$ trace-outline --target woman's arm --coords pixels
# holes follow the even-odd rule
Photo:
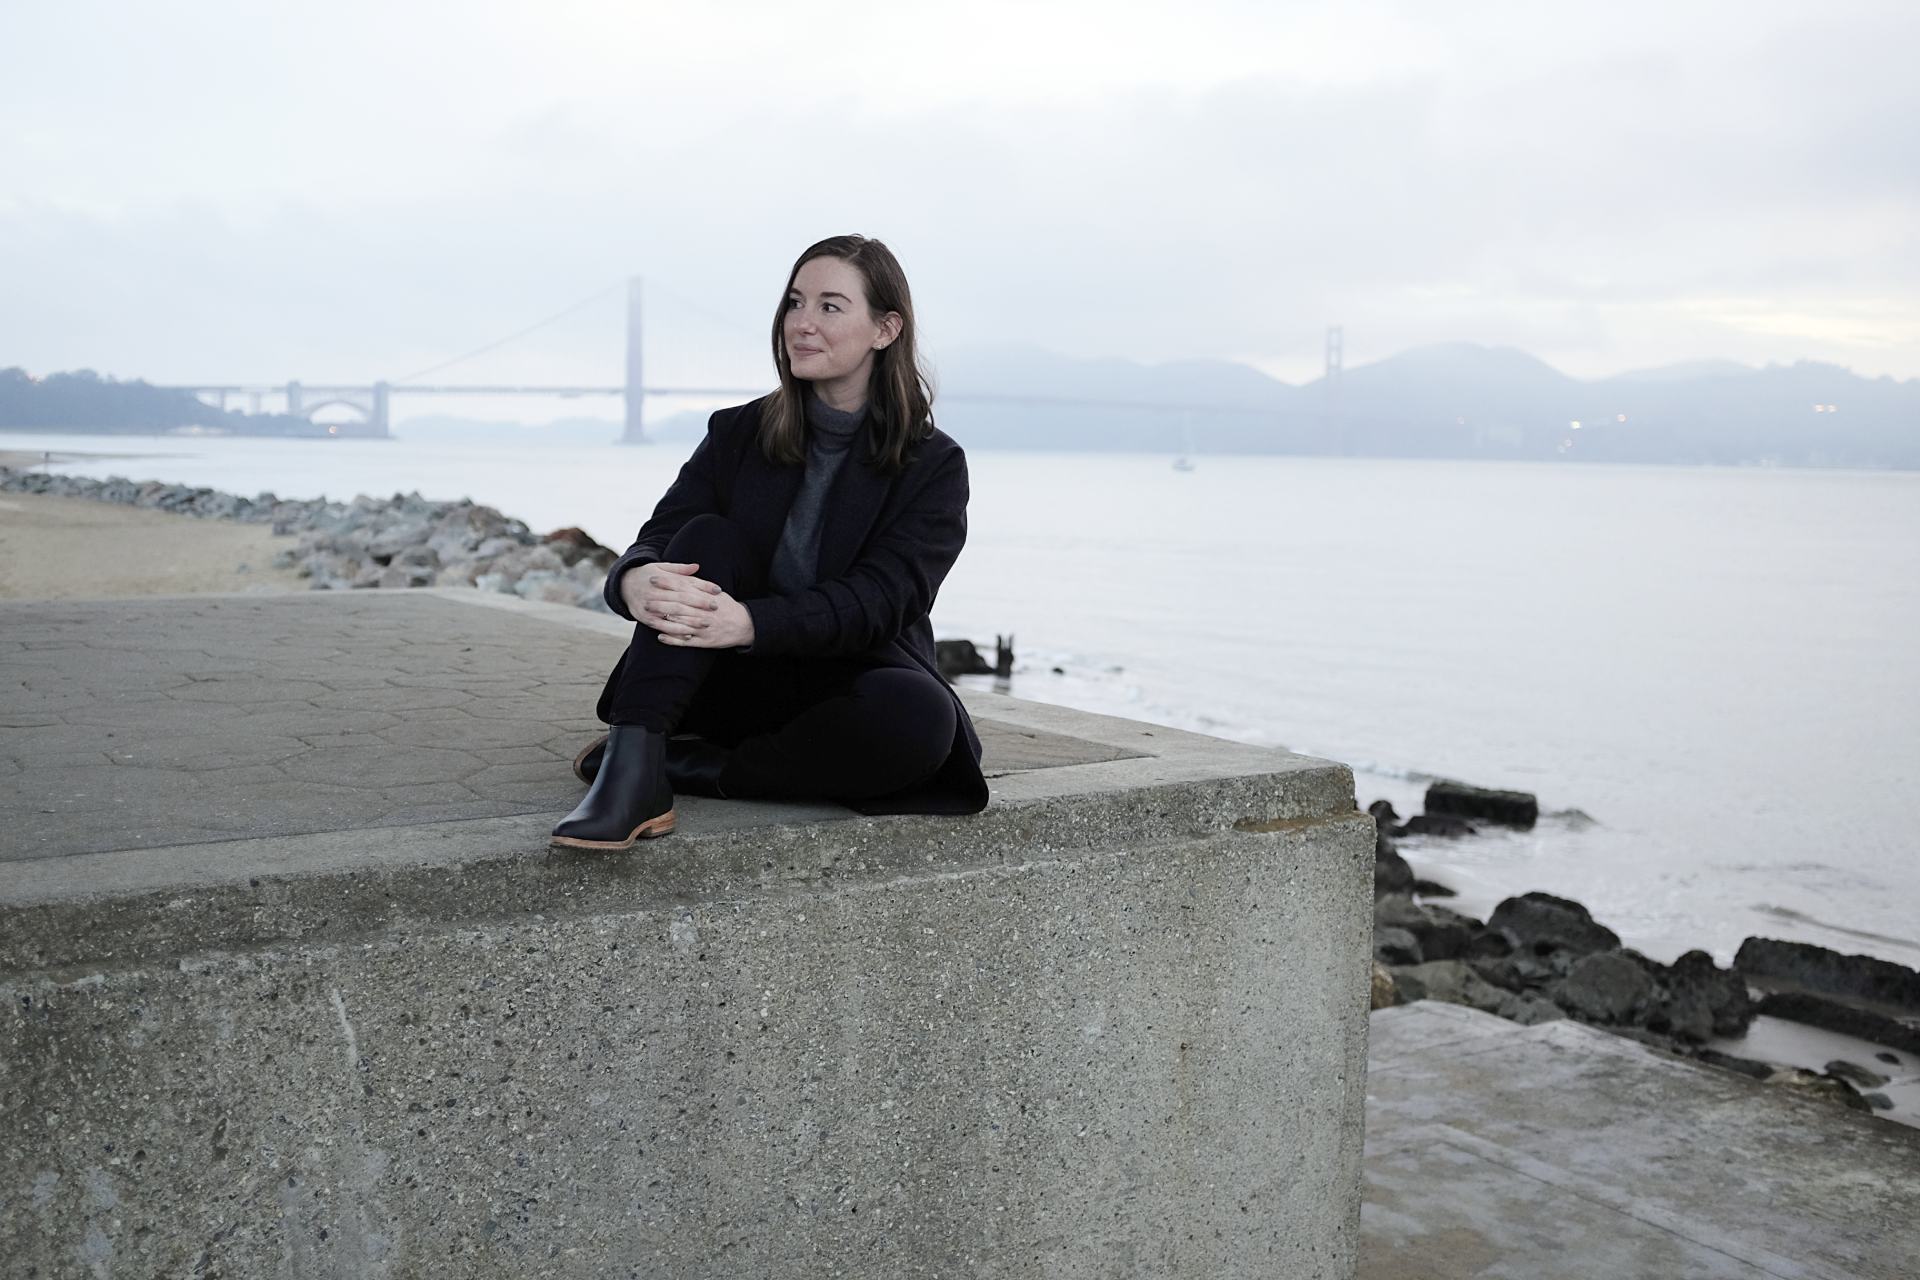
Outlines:
[[[621,594],[621,577],[632,567],[663,560],[666,546],[677,531],[696,515],[719,512],[719,501],[715,478],[714,426],[720,415],[719,410],[710,417],[708,432],[682,466],[675,480],[637,534],[634,543],[610,566],[602,594],[612,612],[634,622]]]
[[[927,461],[932,470],[902,500],[897,513],[872,535],[864,551],[844,575],[789,596],[773,596],[741,601],[753,622],[753,654],[841,655],[868,651],[898,636],[907,626],[930,611],[938,589],[965,544],[969,485],[964,452],[955,444],[944,455]]]

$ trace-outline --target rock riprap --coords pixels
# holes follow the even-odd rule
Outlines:
[[[315,590],[467,586],[607,612],[601,593],[606,571],[617,555],[575,527],[537,536],[525,523],[471,500],[433,501],[414,493],[382,498],[361,495],[346,503],[324,499],[282,499],[268,491],[251,498],[206,488],[116,477],[101,479],[0,468],[0,491],[102,501],[203,518],[270,524],[275,534],[298,539],[275,557],[275,567],[295,569]]]

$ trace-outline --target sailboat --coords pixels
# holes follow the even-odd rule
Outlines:
[[[1174,471],[1191,471],[1195,469],[1195,463],[1190,459],[1194,451],[1192,440],[1190,412],[1182,412],[1182,451],[1172,464]]]

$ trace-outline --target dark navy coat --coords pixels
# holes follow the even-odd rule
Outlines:
[[[928,780],[908,790],[859,802],[854,806],[866,813],[973,813],[985,808],[989,794],[980,768],[981,744],[965,707],[938,669],[929,615],[939,587],[964,546],[969,485],[964,451],[937,428],[898,475],[889,476],[868,460],[865,439],[857,441],[829,495],[821,529],[817,584],[800,593],[742,600],[755,627],[750,656],[857,656],[875,665],[921,669],[947,689],[957,712],[954,741],[947,759]],[[631,618],[619,593],[619,577],[629,568],[663,559],[669,539],[697,514],[719,513],[743,528],[764,562],[770,564],[804,472],[803,464],[771,464],[756,444],[762,400],[715,411],[706,433],[629,547],[609,570],[604,597],[617,614]]]

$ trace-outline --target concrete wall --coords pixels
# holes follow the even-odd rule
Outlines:
[[[750,854],[769,833],[678,834],[629,859],[520,864],[500,883],[539,882],[520,911],[464,870],[435,911],[417,891],[402,908],[239,940],[233,900],[218,909],[230,943],[208,947],[203,915],[219,892],[144,899],[148,929],[135,946],[80,933],[25,938],[34,926],[84,930],[85,902],[0,912],[13,967],[0,971],[0,1241],[12,1276],[1346,1277],[1354,1270],[1364,1091],[1372,820],[1353,813],[1346,771],[1325,765],[1270,793],[1267,820],[1127,828],[1086,822],[1087,808],[1011,802],[976,819],[858,819],[788,828],[775,844],[840,849],[804,876]],[[256,880],[223,893],[258,896],[265,921],[289,891]],[[129,918],[124,899],[92,901],[103,930]],[[287,876],[308,906],[327,894],[327,878]],[[1135,793],[1112,812],[1178,810]],[[185,949],[166,945],[167,912],[181,919]],[[342,903],[369,897],[364,876],[340,888]]]

